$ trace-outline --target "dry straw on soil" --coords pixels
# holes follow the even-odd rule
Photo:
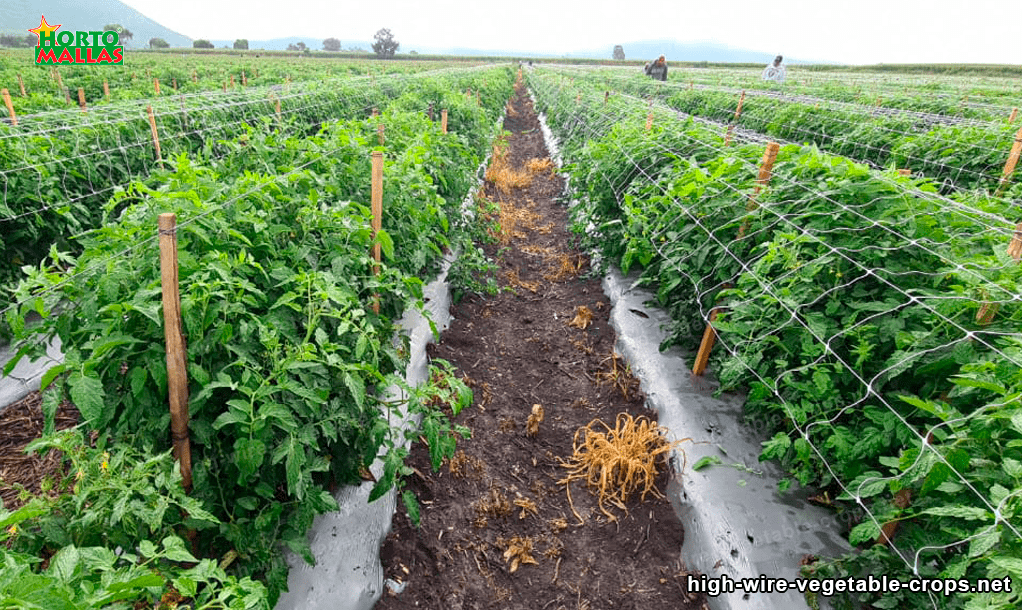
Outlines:
[[[613,429],[598,418],[576,432],[573,443],[573,457],[562,464],[570,473],[557,483],[565,485],[570,506],[582,525],[584,519],[575,511],[570,492],[570,484],[576,480],[583,480],[591,492],[598,496],[600,509],[612,522],[617,519],[605,506],[609,503],[627,512],[626,503],[634,493],[641,493],[640,500],[645,500],[647,494],[663,497],[654,483],[658,474],[657,463],[667,461],[659,458],[683,441],[667,442],[665,429],[643,416],[635,418],[626,413],[620,413]]]

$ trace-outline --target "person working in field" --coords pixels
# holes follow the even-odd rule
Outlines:
[[[767,66],[764,70],[761,78],[766,81],[771,81],[779,83],[783,83],[786,76],[786,71],[785,67],[782,63],[783,59],[783,55],[777,55],[772,64]]]
[[[664,55],[661,55],[655,62],[648,64],[645,70],[645,74],[656,80],[665,81],[667,80],[667,67]]]

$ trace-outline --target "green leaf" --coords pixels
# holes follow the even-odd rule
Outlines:
[[[413,492],[406,490],[402,494],[402,499],[409,517],[414,526],[418,527],[420,522],[420,509],[418,501]]]
[[[261,440],[255,439],[250,439],[242,437],[235,440],[234,446],[235,452],[235,462],[240,472],[239,484],[243,484],[258,471],[265,458],[266,452],[265,444]]]
[[[870,520],[859,524],[852,529],[849,535],[849,542],[853,545],[858,545],[863,543],[875,541],[879,537],[881,530],[879,526],[872,520]]]
[[[379,243],[385,257],[391,260],[394,258],[394,243],[388,232],[383,229],[377,230],[377,240]]]
[[[142,540],[138,546],[139,554],[147,559],[155,557],[157,555],[158,551],[156,544],[148,540]]]
[[[712,456],[705,456],[699,459],[692,467],[694,471],[699,471],[709,466],[713,465],[717,465],[723,463],[719,457],[710,455]]]
[[[991,520],[993,515],[983,508],[957,505],[951,505],[945,506],[932,507],[921,511],[921,514],[927,514],[945,517],[953,517],[971,520]]]
[[[70,387],[70,396],[72,401],[78,409],[84,419],[94,428],[101,428],[106,425],[105,408],[105,392],[101,381],[97,378],[84,376],[79,371],[71,374],[68,383]]]
[[[186,548],[183,540],[176,536],[168,536],[162,540],[165,552],[165,556],[171,561],[195,563],[199,561]]]
[[[998,544],[1001,536],[997,527],[992,526],[971,539],[969,549],[968,556],[971,558],[979,557]]]
[[[69,545],[59,550],[51,559],[50,566],[48,572],[64,583],[71,584],[74,579],[76,572],[80,562],[80,554],[78,548],[73,545]]]
[[[41,378],[40,385],[40,390],[46,390],[55,378],[62,373],[66,369],[66,365],[62,364],[59,364],[48,369]]]

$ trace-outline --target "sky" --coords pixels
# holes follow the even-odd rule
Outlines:
[[[681,43],[706,42],[808,60],[855,64],[896,63],[989,63],[1022,64],[1018,27],[1022,20],[1022,3],[1018,0],[970,0],[952,3],[941,0],[858,0],[851,2],[788,0],[706,2],[648,0],[637,4],[620,0],[511,0],[496,4],[474,0],[333,0],[121,0],[161,24],[191,38],[264,40],[291,36],[338,37],[345,48],[356,41],[371,41],[375,32],[386,26],[401,45],[400,51],[457,47],[559,55],[586,50],[610,49],[616,44],[645,40],[674,40]]]

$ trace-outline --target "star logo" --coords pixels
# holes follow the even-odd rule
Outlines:
[[[39,38],[42,33],[50,33],[54,32],[60,28],[62,24],[58,24],[54,26],[52,26],[46,22],[44,15],[41,15],[41,20],[40,25],[36,28],[27,30],[30,32],[37,34],[37,47],[39,43]]]

